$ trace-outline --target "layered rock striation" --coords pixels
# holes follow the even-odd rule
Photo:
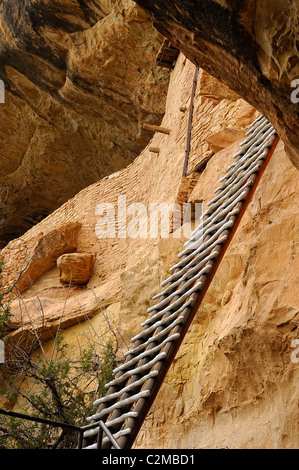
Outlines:
[[[130,0],[67,1],[27,0],[23,2],[5,0],[0,3],[0,78],[5,82],[5,103],[0,106],[0,192],[4,193],[3,221],[1,225],[1,246],[11,239],[23,233],[85,187],[126,166],[136,158],[151,138],[151,133],[142,129],[143,121],[159,125],[164,113],[166,95],[169,79],[169,71],[156,66],[155,59],[163,40],[143,10]]]
[[[188,113],[195,67],[181,53],[170,78],[165,115],[161,124],[170,130],[170,135],[156,133],[141,154],[126,168],[112,174],[83,190],[17,240],[11,241],[0,253],[0,258],[5,261],[2,284],[8,289],[18,279],[18,297],[11,302],[14,319],[12,337],[15,341],[22,335],[32,335],[32,321],[46,346],[51,350],[53,338],[59,326],[64,330],[66,340],[76,349],[78,343],[83,344],[89,325],[100,334],[111,335],[106,319],[117,333],[121,352],[130,347],[130,338],[140,332],[139,324],[147,318],[146,310],[152,303],[151,297],[160,291],[160,283],[167,277],[169,267],[173,265],[187,235],[183,232],[177,237],[125,237],[118,212],[133,203],[142,203],[147,209],[151,203],[208,202],[245,134],[246,128],[259,114],[253,107],[206,72],[200,69],[195,96],[190,157],[186,177],[182,179],[188,126]],[[299,173],[288,159],[282,141],[274,154],[256,192],[184,341],[136,441],[136,448],[213,448],[226,445],[230,448],[299,448],[299,432],[297,416],[298,402],[298,363],[293,345],[298,338],[298,229],[299,217],[297,199],[299,188]],[[85,284],[68,285],[61,282],[61,259],[66,269],[90,256],[94,265],[86,274]],[[99,223],[103,218],[100,203],[111,204],[116,214],[115,235],[110,238],[99,238]],[[61,243],[62,234],[68,234],[68,243]],[[159,155],[150,151],[150,147],[159,148]],[[40,270],[41,256],[46,270]]]

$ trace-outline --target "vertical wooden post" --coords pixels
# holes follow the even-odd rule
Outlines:
[[[194,105],[194,101],[197,84],[198,75],[199,71],[199,67],[197,65],[196,67],[193,82],[193,86],[192,90],[190,107],[189,114],[188,130],[187,137],[187,141],[185,155],[185,159],[182,176],[185,177],[186,175],[188,165],[188,161],[190,152],[191,144],[191,135],[193,116]]]

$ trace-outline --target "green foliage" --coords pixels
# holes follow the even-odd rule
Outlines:
[[[95,353],[95,345],[92,344],[82,351],[78,360],[70,359],[67,354],[68,348],[61,333],[56,338],[55,357],[48,361],[40,354],[34,363],[31,358],[27,358],[26,379],[28,383],[17,389],[15,383],[15,377],[9,374],[5,377],[6,387],[2,387],[1,393],[9,403],[17,403],[13,410],[19,412],[79,426],[83,425],[87,417],[93,414],[93,401],[106,393],[105,384],[113,378],[113,370],[115,362],[115,349],[111,340],[107,341],[100,359]],[[14,418],[0,418],[0,448],[28,449],[53,448],[74,448],[77,443],[77,435],[71,432],[67,432],[45,425],[28,422]]]
[[[113,380],[113,370],[115,367],[115,352],[113,344],[111,340],[108,340],[105,345],[102,362],[99,373],[98,384],[98,391],[100,396],[106,396],[107,390],[105,387],[106,384]]]
[[[64,338],[62,331],[57,331],[51,356],[47,357],[42,348],[39,353],[33,354],[19,343],[16,349],[17,353],[11,355],[8,361],[0,367],[0,406],[25,414],[79,426],[86,424],[86,418],[94,413],[93,404],[94,399],[106,395],[105,384],[113,379],[113,370],[115,366],[116,348],[112,340],[106,341],[98,353],[98,345],[92,342],[75,358],[72,351]],[[0,449],[36,449],[59,448],[76,448],[78,437],[76,433],[29,421],[0,415]],[[7,334],[10,320],[10,305],[3,303],[3,296],[0,284],[0,336]],[[0,264],[0,274],[3,265]]]

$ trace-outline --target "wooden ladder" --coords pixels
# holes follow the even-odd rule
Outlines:
[[[143,330],[132,339],[132,349],[125,354],[125,362],[114,370],[115,378],[107,386],[107,395],[94,401],[95,413],[87,419],[94,424],[102,419],[122,450],[131,448],[146,416],[152,405],[169,368],[203,299],[219,265],[229,245],[279,140],[274,127],[261,115],[248,129],[245,140],[240,146],[238,153],[233,156],[234,161],[227,169],[225,176],[221,178],[219,187],[215,191],[215,197],[208,203],[208,207],[199,224],[185,244],[183,250],[178,256],[178,261],[170,270],[170,275],[161,285],[162,289],[153,299],[155,304],[148,309],[149,318],[141,324]],[[90,449],[98,447],[95,441],[98,430],[96,427],[84,433],[84,447]],[[107,437],[102,440],[102,448],[111,448],[111,442]]]

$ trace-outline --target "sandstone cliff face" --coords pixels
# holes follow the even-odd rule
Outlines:
[[[136,446],[182,448],[214,448],[225,445],[233,449],[242,448],[298,448],[299,439],[298,418],[298,363],[292,361],[292,341],[298,339],[298,222],[297,194],[299,183],[298,171],[288,161],[281,143],[261,181],[254,198],[222,262],[206,296],[169,372],[165,382],[152,409],[153,413],[144,424]],[[191,197],[210,199],[213,190],[217,185],[217,179],[223,175],[223,167],[230,163],[234,148],[230,147],[215,155],[200,178]]]
[[[242,222],[172,366],[136,442],[136,447],[158,448],[213,448],[225,445],[231,448],[295,448],[299,446],[298,410],[298,365],[291,360],[291,341],[298,338],[298,207],[299,173],[289,162],[282,142],[273,156]],[[44,220],[18,239],[10,242],[0,255],[5,262],[4,284],[7,288],[17,279],[20,269],[25,269],[17,284],[22,291],[22,301],[14,300],[13,305],[15,339],[23,332],[30,336],[31,320],[51,349],[51,341],[60,321],[66,337],[75,350],[78,342],[84,342],[89,323],[99,332],[109,336],[106,318],[119,334],[121,350],[128,348],[130,338],[140,332],[139,324],[147,317],[146,310],[181,248],[184,238],[125,238],[99,239],[96,235],[96,224],[100,220],[96,205],[102,202],[111,203],[117,209],[119,195],[125,195],[127,203],[173,202],[181,199],[182,177],[188,120],[188,109],[195,66],[181,54],[171,75],[163,126],[171,130],[170,135],[156,134],[138,158],[125,169],[110,175],[83,190]],[[190,183],[186,198],[192,202],[209,199],[244,134],[246,126],[258,116],[257,111],[215,79],[201,69],[196,92],[192,136],[192,147],[187,172]],[[68,253],[76,253],[82,256],[93,255],[94,263],[90,279],[86,285],[67,286],[61,283],[59,268],[53,261]],[[60,242],[62,233],[68,233],[69,242],[64,245]],[[160,147],[159,155],[149,152],[149,146]],[[47,270],[40,270],[41,255]]]
[[[199,2],[179,0],[135,0],[139,5],[151,14],[155,27],[166,36],[191,60],[220,80],[249,102],[270,120],[285,143],[288,155],[293,163],[299,168],[297,121],[298,123],[298,105],[290,99],[294,90],[291,86],[293,81],[299,77],[299,53],[298,43],[299,19],[298,0],[257,0],[248,2],[227,0],[206,0]]]
[[[144,11],[130,0],[101,0],[94,2],[64,0],[56,2],[45,0],[21,2],[5,0],[0,3],[0,77],[6,84],[6,102],[0,107],[0,155],[1,159],[0,188],[4,187],[8,192],[5,204],[5,221],[1,228],[1,245],[23,233],[85,187],[97,181],[104,176],[125,167],[136,158],[151,138],[151,134],[141,129],[143,121],[159,124],[163,116],[169,77],[169,72],[155,65],[155,58],[163,39],[153,27]]]
[[[181,243],[180,239],[160,239],[161,232],[158,238],[122,238],[122,234],[117,231],[115,238],[98,238],[96,234],[97,223],[102,217],[96,212],[99,203],[112,203],[117,217],[119,206],[119,196],[124,197],[127,208],[131,203],[142,202],[148,207],[150,203],[173,203],[179,199],[185,153],[188,118],[187,110],[190,100],[194,70],[194,65],[185,59],[182,54],[173,73],[167,100],[166,112],[162,124],[171,130],[171,135],[155,134],[148,146],[135,161],[124,170],[112,174],[82,191],[56,211],[17,240],[12,241],[1,251],[1,258],[5,261],[3,287],[9,287],[18,277],[21,269],[22,275],[17,282],[17,288],[30,303],[34,296],[33,291],[30,287],[33,281],[34,290],[42,297],[45,293],[47,300],[47,311],[44,318],[53,320],[53,310],[51,306],[56,304],[55,292],[57,288],[63,297],[69,289],[61,286],[55,260],[64,254],[73,252],[94,254],[96,258],[93,273],[86,288],[82,291],[77,287],[70,288],[76,297],[82,293],[94,300],[96,292],[101,305],[105,306],[115,302],[120,302],[125,306],[122,321],[126,323],[134,296],[126,286],[127,281],[140,300],[140,307],[136,304],[132,313],[144,316],[152,294],[158,287],[162,277],[175,258]],[[230,129],[236,131],[236,139],[243,135],[245,127],[253,120],[258,112],[225,87],[202,71],[199,78],[194,115],[193,142],[187,174],[191,173],[189,179],[193,181],[193,170],[213,154],[207,140],[223,131]],[[128,340],[135,333],[124,326],[123,331]],[[160,147],[159,156],[149,151],[149,146]],[[141,284],[145,287],[144,293],[140,296]],[[67,321],[68,314],[66,309],[63,320]],[[132,327],[136,328],[135,315]],[[76,319],[71,310],[69,316]],[[228,145],[222,141],[219,145]],[[154,264],[156,273],[152,272]]]

